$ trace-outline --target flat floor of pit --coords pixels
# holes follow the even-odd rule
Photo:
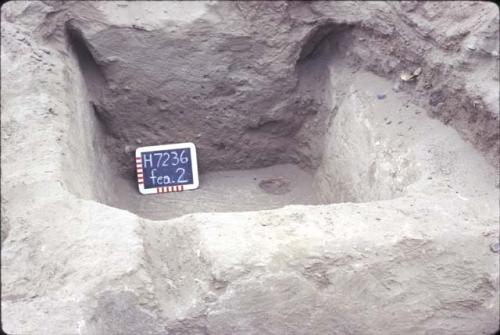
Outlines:
[[[121,195],[114,206],[131,211],[144,218],[155,220],[165,220],[191,213],[206,212],[232,212],[273,209],[293,204],[312,205],[321,203],[313,187],[313,176],[309,173],[292,164],[283,164],[264,168],[245,170],[230,170],[204,173],[199,175],[200,183],[199,189],[181,192],[144,195],[139,193],[136,181],[124,180],[119,184],[117,192]]]

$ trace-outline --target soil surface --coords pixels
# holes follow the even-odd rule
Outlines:
[[[269,334],[442,334],[446,335],[493,334],[499,326],[499,46],[499,10],[488,2],[442,2],[254,1],[240,2],[10,1],[1,9],[1,260],[2,328],[10,334],[176,334],[180,335]],[[192,191],[144,196],[138,192],[133,154],[137,147],[193,141],[197,148],[201,187]]]
[[[194,191],[146,196],[137,193],[137,183],[124,178],[120,183],[121,187],[116,190],[122,195],[114,206],[132,211],[143,217],[154,220],[164,220],[191,213],[208,212],[234,212],[278,208],[291,204],[315,205],[319,203],[313,185],[313,176],[293,165],[276,165],[268,168],[245,170],[233,170],[210,172],[200,175],[200,188]]]

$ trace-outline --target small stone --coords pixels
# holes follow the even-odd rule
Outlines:
[[[127,154],[131,153],[133,151],[133,147],[129,145],[126,145],[124,148],[124,152]]]
[[[401,74],[400,77],[402,81],[411,81],[409,80],[413,79],[413,75],[409,73],[405,72]]]
[[[474,100],[473,103],[474,108],[479,109],[481,109],[482,106],[480,101],[476,100]]]
[[[488,237],[491,236],[492,236],[496,233],[493,231],[484,231],[482,234],[482,236]]]
[[[378,94],[377,97],[378,100],[382,100],[386,98],[386,95],[384,94]]]
[[[136,143],[139,144],[143,143],[142,142],[142,140],[140,139],[136,139]]]
[[[499,242],[495,242],[491,244],[490,245],[490,250],[495,253],[499,253],[500,249],[500,244]]]
[[[401,88],[400,85],[399,81],[398,83],[397,81],[393,86],[392,88],[394,92],[399,92]]]
[[[401,73],[400,78],[403,81],[410,81],[415,79],[422,73],[422,69],[423,68],[419,67],[412,72],[413,73],[405,72]]]

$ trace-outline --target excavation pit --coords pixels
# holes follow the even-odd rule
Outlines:
[[[68,23],[67,36],[87,89],[81,98],[88,108],[81,111],[80,122],[88,123],[80,139],[92,137],[95,153],[88,153],[90,164],[86,167],[94,188],[86,195],[73,186],[74,193],[132,212],[149,219],[164,220],[195,212],[233,212],[280,208],[287,205],[312,205],[345,202],[363,202],[391,199],[405,194],[407,187],[427,172],[419,170],[415,149],[427,143],[424,134],[429,127],[438,128],[443,125],[427,117],[427,112],[411,102],[411,97],[404,93],[394,91],[392,82],[365,70],[357,71],[348,55],[352,42],[352,28],[344,25],[326,25],[314,31],[297,54],[297,61],[281,87],[270,89],[264,97],[244,86],[231,86],[234,91],[228,92],[219,79],[206,80],[216,74],[202,75],[203,65],[191,60],[192,76],[199,74],[196,80],[189,79],[184,72],[170,71],[170,90],[158,90],[158,81],[128,80],[126,84],[118,84],[137,70],[144,76],[156,64],[144,63],[142,70],[116,61],[106,63],[99,51],[100,38],[91,46],[78,28]],[[143,195],[138,193],[134,165],[134,150],[141,146],[168,144],[178,142],[192,142],[196,145],[200,172],[200,189],[171,194]],[[124,48],[122,58],[130,57],[136,62],[136,54],[129,55]],[[189,92],[181,81],[194,81]]]
[[[217,48],[203,49],[208,34],[203,25],[196,26],[200,31],[188,42],[179,31],[166,36],[160,31],[105,30],[96,35],[83,32],[81,22],[67,21],[66,36],[76,67],[80,69],[82,90],[74,93],[82,106],[73,118],[73,147],[92,148],[88,152],[72,151],[68,161],[68,169],[85,178],[67,180],[66,184],[76,195],[130,211],[149,219],[164,220],[195,212],[233,212],[280,208],[287,205],[313,205],[348,202],[365,202],[393,199],[424,187],[444,173],[442,157],[431,157],[436,142],[458,135],[447,124],[432,118],[436,104],[426,105],[427,93],[414,94],[420,77],[427,75],[409,63],[399,65],[418,72],[418,76],[409,81],[402,80],[398,73],[382,76],[388,63],[379,65],[371,62],[363,46],[367,40],[375,43],[384,37],[354,25],[324,22],[308,32],[300,44],[276,54],[274,49],[259,49],[263,54],[251,54],[258,58],[224,57],[234,44],[258,47],[260,42],[247,39],[231,39],[211,25],[210,35],[217,40]],[[136,147],[191,142],[196,144],[201,187],[196,190],[170,194],[142,195],[137,191],[134,152]],[[140,53],[123,41],[129,37],[142,41]],[[449,99],[439,104],[441,111],[464,103]],[[284,57],[283,63],[259,62],[258,57],[279,57]],[[385,55],[395,65],[398,61]],[[455,155],[453,147],[447,154]],[[202,52],[204,57],[192,56]]]

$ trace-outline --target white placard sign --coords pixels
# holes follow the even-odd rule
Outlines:
[[[196,149],[194,143],[177,143],[172,144],[142,147],[136,149],[135,160],[136,162],[138,185],[140,193],[145,194],[168,193],[196,189],[199,185]]]

